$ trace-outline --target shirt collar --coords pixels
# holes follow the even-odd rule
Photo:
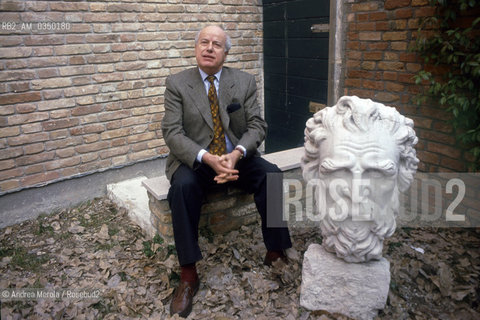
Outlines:
[[[206,79],[209,75],[199,68],[198,69],[199,71],[203,81],[207,80]],[[215,76],[217,81],[220,81],[220,77],[222,72],[222,69],[220,69],[220,71],[213,75]]]

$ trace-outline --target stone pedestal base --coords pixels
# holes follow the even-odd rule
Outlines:
[[[332,313],[339,313],[355,319],[373,319],[377,314],[379,310],[385,307],[389,290],[390,278],[389,263],[384,257],[380,260],[363,263],[348,263],[338,258],[333,254],[326,251],[321,245],[311,244],[305,254],[303,262],[302,278],[300,302],[301,306],[310,310],[322,310]]]

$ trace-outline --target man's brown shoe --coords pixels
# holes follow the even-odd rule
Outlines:
[[[288,260],[286,255],[285,255],[283,251],[267,251],[264,261],[264,265],[271,266],[273,262],[279,260],[277,259],[281,259],[285,264],[288,264]]]
[[[200,281],[198,279],[195,281],[181,281],[179,285],[176,289],[174,293],[172,301],[170,305],[170,315],[177,314],[184,318],[188,316],[192,310],[192,306],[193,298],[197,292],[199,288]]]

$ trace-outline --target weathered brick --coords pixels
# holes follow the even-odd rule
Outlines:
[[[19,177],[23,175],[23,170],[20,168],[15,168],[13,169],[2,171],[2,178],[6,180],[9,179]]]
[[[30,165],[25,167],[24,172],[25,175],[29,175],[37,173],[44,172],[45,170],[45,166],[42,164],[33,164],[35,165]]]
[[[38,102],[37,106],[39,111],[44,111],[56,109],[60,109],[69,108],[75,106],[75,102],[74,99],[69,98],[67,99],[58,99],[50,101],[44,101]]]
[[[436,10],[435,7],[419,7],[414,10],[414,16],[418,18],[421,17],[429,17],[434,15]]]
[[[33,49],[29,47],[16,47],[14,51],[10,48],[0,48],[0,59],[19,58],[25,58],[31,56]]]
[[[390,24],[386,21],[380,21],[375,23],[375,30],[378,31],[385,31],[390,30]]]
[[[399,8],[406,7],[411,4],[410,3],[411,0],[385,0],[384,7],[387,11],[388,10]]]
[[[394,82],[386,82],[385,85],[385,89],[388,91],[396,92],[400,92],[404,91],[405,87],[403,84],[401,84]]]
[[[67,57],[43,57],[39,58],[32,58],[28,60],[29,62],[29,66],[32,68],[44,67],[57,66],[65,65],[69,62],[68,61]]]
[[[0,95],[0,105],[12,104],[30,102],[37,101],[41,100],[41,93],[39,92],[24,92],[26,93],[12,94],[6,94]]]
[[[2,40],[2,44],[4,47],[17,46],[21,45],[23,42],[23,38],[19,36],[7,36],[9,37],[4,37]]]
[[[157,12],[160,13],[183,13],[184,11],[184,6],[180,5],[163,4],[159,4],[158,6],[157,4]]]
[[[93,133],[99,133],[105,131],[105,125],[102,123],[94,123],[92,124],[88,124],[73,128],[70,129],[70,133],[75,136]]]
[[[14,83],[9,83],[8,86],[10,91],[17,92],[24,92],[30,90],[30,83],[28,82],[16,82]]]
[[[407,50],[408,43],[406,42],[391,42],[391,46],[392,50],[402,51]]]
[[[14,168],[15,166],[15,161],[13,160],[3,160],[5,161],[0,161],[0,171],[1,171]]]
[[[65,128],[69,128],[75,126],[79,124],[79,119],[73,118],[69,118],[71,119],[59,119],[48,121],[43,122],[42,124],[45,131],[49,131],[61,129]]]
[[[111,74],[100,74],[92,76],[93,80],[99,83],[110,82],[115,81],[119,81],[123,80],[123,74],[121,73],[113,73]]]
[[[413,12],[412,8],[404,8],[396,10],[395,9],[394,16],[397,19],[407,19],[412,17],[413,16]]]
[[[58,55],[74,55],[91,53],[92,51],[90,45],[86,44],[78,44],[74,45],[67,45],[55,47],[55,53]]]
[[[16,2],[10,1],[6,1],[1,3],[0,4],[0,11],[12,11],[19,12],[24,11],[25,7],[25,3],[23,2]]]
[[[416,73],[421,70],[422,70],[423,66],[421,64],[415,63],[407,63],[406,66],[406,70],[409,72]]]
[[[383,53],[378,51],[377,52],[373,51],[375,52],[365,52],[363,55],[364,59],[369,60],[380,60],[382,59]]]
[[[399,74],[398,75],[398,81],[404,83],[408,83],[413,84],[415,83],[414,74],[410,73],[401,73]]]
[[[155,138],[155,133],[153,132],[149,132],[141,134],[135,135],[134,135],[127,137],[127,140],[129,144],[132,143],[136,143],[138,142],[150,140]],[[146,146],[147,148],[147,145]]]
[[[130,161],[135,161],[148,159],[156,156],[157,155],[155,150],[147,149],[149,150],[145,150],[138,152],[130,153],[129,152],[128,157]]]
[[[95,103],[95,98],[92,96],[80,96],[82,97],[77,97],[75,100],[77,105],[81,106],[90,105],[94,103]],[[78,107],[80,108],[75,108],[75,110],[84,110],[86,109],[83,107]],[[84,114],[87,114],[92,113],[87,111],[88,112]],[[95,108],[94,106],[93,108]],[[79,111],[81,112],[83,111]]]
[[[40,57],[45,56],[49,56],[53,55],[53,48],[51,47],[34,47],[33,50],[33,55],[36,56]]]
[[[119,14],[117,13],[108,13],[102,12],[96,13],[86,13],[84,16],[84,22],[88,23],[89,22],[95,22],[93,23],[100,22],[114,22],[119,21]]]
[[[39,132],[43,130],[43,128],[40,122],[35,123],[25,124],[21,126],[22,133],[26,134],[31,133]]]
[[[436,153],[444,155],[450,157],[455,158],[459,158],[461,155],[461,151],[458,149],[454,147],[445,145],[441,143],[433,142],[429,141],[427,144],[427,150]]]
[[[106,112],[99,114],[99,120],[103,122],[108,121],[125,118],[130,117],[132,113],[131,112],[130,110],[117,110],[119,111],[107,112]]]
[[[24,151],[25,156],[26,155],[35,154],[44,151],[44,144],[42,143],[38,143],[29,145],[23,147]]]
[[[0,191],[5,192],[14,190],[20,188],[20,183],[18,179],[14,179],[16,180],[9,180],[0,182]]]
[[[380,70],[399,71],[404,71],[405,69],[405,64],[401,62],[396,62],[382,61],[378,63],[378,66]]]
[[[365,61],[361,63],[361,68],[365,70],[375,70],[376,68],[376,62],[372,61]]]
[[[50,9],[53,11],[88,11],[89,6],[88,3],[76,2],[69,2],[65,3],[61,2],[53,1],[50,4]]]
[[[345,79],[345,86],[350,87],[361,87],[362,85],[362,81],[361,79],[357,79],[347,78],[349,79]]]
[[[103,106],[99,104],[96,104],[92,105],[87,105],[76,107],[72,109],[72,115],[74,116],[78,116],[96,113],[100,112],[103,108]],[[87,96],[87,97],[92,99],[91,101],[92,101],[93,102],[93,97]],[[78,99],[81,99],[79,97],[77,100],[78,103]],[[90,102],[88,99],[87,103]]]
[[[24,155],[16,159],[16,162],[17,166],[22,166],[29,165],[37,163],[45,162],[46,161],[51,160],[54,158],[55,154],[54,152],[41,152],[43,153],[39,153],[30,155]]]
[[[33,89],[35,90],[39,90],[47,88],[50,88],[67,87],[73,84],[70,78],[52,78],[50,79],[32,80],[31,83]]]
[[[374,97],[377,101],[382,102],[388,103],[393,102],[399,100],[399,96],[395,94],[387,92],[377,92]]]
[[[383,81],[377,81],[367,80],[363,80],[362,84],[365,89],[382,90],[384,89],[384,85]]]
[[[64,91],[64,95],[67,97],[77,96],[95,94],[99,92],[99,90],[98,86],[92,85],[86,85],[88,86],[73,87],[65,88]]]
[[[77,66],[63,67],[59,68],[59,74],[62,76],[67,76],[85,74],[94,74],[95,72],[95,67],[90,65],[87,65],[83,66]]]
[[[57,179],[61,176],[58,172],[49,172],[47,173],[35,174],[21,178],[21,184],[24,186],[31,186],[43,183]]]
[[[122,147],[110,148],[107,150],[101,152],[100,155],[100,156],[102,159],[111,158],[115,156],[122,155],[124,155],[128,153],[130,149],[130,146],[120,146]]]
[[[59,34],[47,34],[49,35],[35,34],[37,35],[23,37],[24,44],[28,46],[34,46],[41,45],[45,46],[50,45],[60,45],[64,44],[65,40],[65,35]]]
[[[424,6],[429,4],[429,0],[412,0],[411,5],[414,6]]]
[[[75,147],[75,151],[82,154],[85,153],[93,152],[109,148],[110,147],[110,143],[107,141],[101,141],[97,142],[89,144],[85,144],[78,146]]]
[[[363,3],[356,3],[351,5],[351,10],[354,12],[373,11],[378,9],[378,3],[372,2],[365,2]]]
[[[390,32],[384,32],[382,35],[382,39],[385,41],[397,41],[406,40],[407,38],[407,32],[405,31],[394,31]]]
[[[55,68],[44,68],[46,69],[41,69],[37,70],[37,74],[39,78],[43,79],[44,78],[49,78],[58,77],[58,70]]]
[[[399,54],[396,52],[385,52],[384,55],[385,60],[394,61],[398,61],[399,59]]]
[[[13,115],[8,117],[8,125],[12,126],[13,125],[23,124],[28,123],[41,121],[45,120],[49,118],[49,116],[48,112],[35,112],[37,113],[25,114],[21,114]]]
[[[380,32],[359,32],[358,35],[359,40],[364,41],[377,41],[381,40],[381,37],[382,33]]]
[[[115,64],[115,69],[118,71],[124,71],[137,70],[145,68],[146,64],[145,62],[122,62],[124,63],[119,63]]]
[[[25,80],[29,80],[34,78],[35,76],[35,72],[31,71],[23,70],[21,71],[2,71],[0,74],[0,81],[6,81]]]
[[[100,138],[99,134],[88,134],[90,135],[83,135],[84,143],[87,143],[85,144],[96,142],[100,140]]]
[[[16,136],[20,134],[20,127],[16,126],[14,127],[6,127],[0,128],[0,138],[4,138],[9,137]]]
[[[15,113],[15,107],[13,106],[2,106],[0,109],[0,116],[7,116]]]
[[[58,159],[51,161],[45,163],[45,169],[48,171],[56,170],[62,168],[75,166],[80,164],[81,162],[81,157],[79,156],[74,156],[76,157],[71,157],[63,159]]]
[[[65,137],[65,138],[58,140],[51,140],[46,142],[45,145],[45,149],[48,150],[54,150],[61,149],[82,144],[83,142],[81,137]]]

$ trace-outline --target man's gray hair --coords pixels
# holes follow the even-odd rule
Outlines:
[[[227,52],[231,49],[232,45],[231,39],[230,37],[222,26],[216,26],[218,27],[222,30],[224,31],[226,37],[225,46],[225,50],[223,51]],[[201,29],[197,32],[197,33],[195,37],[195,45],[197,45],[199,38],[199,36],[201,32],[205,27]]]

